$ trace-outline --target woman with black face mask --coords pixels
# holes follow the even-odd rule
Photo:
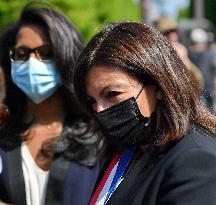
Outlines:
[[[216,205],[216,174],[216,140],[214,139],[216,130],[216,119],[201,102],[198,89],[189,72],[178,56],[171,44],[156,29],[141,23],[129,22],[124,22],[109,25],[102,31],[94,36],[82,53],[77,62],[74,78],[75,91],[78,99],[88,113],[95,118],[96,124],[103,134],[106,141],[107,152],[113,153],[112,159],[100,180],[90,201],[89,205],[100,204],[117,205],[121,204],[136,205],[178,205],[182,204],[187,205],[207,204]],[[115,149],[111,149],[114,145]]]

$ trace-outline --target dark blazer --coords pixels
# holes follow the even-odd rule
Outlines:
[[[190,205],[216,205],[216,140],[212,137],[198,129],[192,129],[188,134],[168,150],[164,156],[159,155],[155,155],[155,151],[150,149],[147,153],[138,153],[125,175],[125,178],[113,194],[108,202],[109,205]]]
[[[103,166],[104,162],[99,162],[96,166],[92,167],[88,167],[82,166],[77,163],[67,160],[62,157],[59,157],[53,161],[52,165],[51,165],[46,196],[46,205],[87,205],[95,186],[96,181]],[[22,170],[21,159],[21,152],[20,147],[8,152],[0,149],[0,201],[12,204],[21,205],[26,205],[26,201],[24,179]]]

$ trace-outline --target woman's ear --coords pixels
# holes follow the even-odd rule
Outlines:
[[[162,94],[160,90],[158,89],[156,92],[156,98],[159,100],[163,99],[162,98]]]
[[[157,100],[161,100],[162,98],[162,94],[158,86],[154,85],[156,86],[154,86],[156,94],[156,98]]]

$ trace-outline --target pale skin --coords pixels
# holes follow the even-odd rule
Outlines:
[[[161,98],[161,95],[154,85],[149,85],[143,86],[143,84],[132,75],[115,67],[109,67],[101,65],[102,66],[93,66],[88,72],[85,81],[86,92],[88,97],[87,100],[89,105],[90,103],[94,112],[99,112],[121,102],[122,101],[127,99],[131,97],[135,97],[139,108],[142,115],[148,118],[156,108],[158,98]]]
[[[59,135],[63,129],[64,113],[61,96],[57,91],[56,93],[41,103],[40,104],[36,104],[28,98],[27,101],[27,107],[26,112],[23,119],[23,122],[29,122],[34,121],[30,128],[23,134],[27,136],[28,139],[25,142],[33,158],[39,167],[43,170],[48,170],[50,166],[52,159],[52,152],[47,155],[48,156],[44,155],[42,151],[42,147],[49,147],[51,141]],[[45,44],[51,44],[46,36],[44,31],[41,27],[34,25],[23,25],[18,32],[16,40],[16,47],[21,46],[25,46],[31,48],[35,48],[41,46]],[[31,53],[30,56],[36,58],[35,53]]]

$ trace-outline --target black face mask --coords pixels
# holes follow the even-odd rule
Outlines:
[[[115,105],[95,114],[96,119],[102,129],[102,133],[106,136],[109,141],[124,144],[130,144],[143,145],[148,144],[154,142],[157,138],[156,134],[157,124],[157,113],[154,111],[150,117],[145,117],[141,114],[135,99],[136,98],[132,97]]]

